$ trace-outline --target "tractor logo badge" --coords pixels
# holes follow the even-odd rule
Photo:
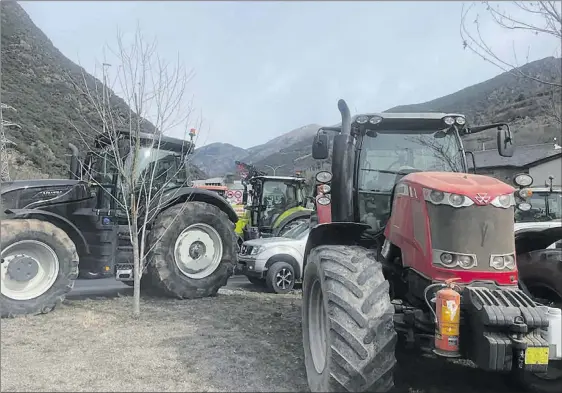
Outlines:
[[[487,193],[477,193],[475,197],[476,202],[477,202],[480,204],[485,204],[489,203],[491,198],[490,197]]]

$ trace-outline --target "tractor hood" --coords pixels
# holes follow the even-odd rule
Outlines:
[[[63,187],[67,186],[70,188],[82,182],[80,180],[62,179],[37,179],[35,180],[19,180],[4,182],[2,184],[1,192],[4,193],[19,189],[32,188],[40,188]]]
[[[501,181],[491,177],[473,174],[450,172],[416,172],[404,176],[403,181],[407,181],[429,189],[462,195],[470,198],[477,204],[482,205],[486,205],[496,197],[500,195],[510,194],[514,192],[515,188]]]
[[[285,237],[271,237],[269,238],[262,238],[250,240],[249,240],[243,243],[246,245],[255,247],[256,246],[266,246],[264,245],[271,246],[280,243],[293,242],[297,241],[297,240]]]

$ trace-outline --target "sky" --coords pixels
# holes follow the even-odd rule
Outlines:
[[[353,113],[382,111],[398,105],[428,101],[493,77],[502,71],[463,48],[459,30],[462,2],[247,2],[85,1],[19,2],[36,24],[62,53],[100,79],[105,46],[115,47],[118,30],[124,32],[126,40],[138,27],[147,40],[156,38],[158,57],[171,62],[178,60],[194,72],[183,104],[193,102],[194,112],[203,119],[197,144],[201,146],[213,142],[223,142],[246,148],[264,143],[277,136],[310,123],[330,125],[338,122],[337,100],[344,97]],[[521,64],[527,55],[530,61],[559,54],[560,42],[519,31],[500,30],[481,14],[482,34],[493,49],[511,62],[516,54]],[[184,127],[176,126],[165,133],[181,137]],[[199,125],[194,115],[188,127]]]

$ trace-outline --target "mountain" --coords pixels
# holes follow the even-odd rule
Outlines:
[[[235,172],[236,168],[235,161],[245,159],[249,154],[247,150],[227,143],[213,143],[196,149],[191,162],[210,176],[210,177],[221,176],[227,173]]]
[[[384,112],[444,112],[465,114],[469,123],[474,125],[504,121],[509,123],[515,135],[516,145],[526,145],[550,142],[555,138],[562,140],[560,119],[562,115],[560,89],[553,89],[551,86],[518,76],[517,71],[506,72],[488,80],[453,93],[424,103],[404,105],[388,109]],[[319,166],[311,157],[311,146],[313,137],[319,126],[314,124],[295,130],[276,138],[265,144],[247,149],[250,154],[247,160],[260,168],[272,173],[271,167],[280,167],[275,174],[290,174],[296,169],[304,170]],[[559,84],[562,79],[562,59],[551,57],[525,64],[518,69],[523,73],[540,80]],[[464,138],[465,147],[470,150],[481,150],[484,143],[488,149],[495,145],[495,131],[491,130],[480,134],[471,135]],[[333,137],[333,133],[328,133],[329,137]]]
[[[1,66],[2,76],[1,93],[2,102],[12,107],[17,111],[7,110],[2,111],[3,118],[17,124],[22,128],[5,127],[7,138],[15,143],[7,152],[12,179],[53,177],[66,177],[68,168],[67,143],[72,142],[83,151],[87,150],[84,141],[96,135],[91,129],[101,129],[102,125],[96,109],[89,99],[81,91],[86,82],[88,89],[100,91],[103,84],[62,54],[35,24],[19,4],[13,1],[1,1]],[[112,113],[125,119],[131,110],[123,100],[107,89]],[[143,131],[151,133],[155,131],[155,127],[147,121],[143,121]],[[191,168],[195,176],[206,177],[198,168]]]
[[[226,143],[213,143],[196,149],[192,162],[211,176],[221,176],[227,173],[236,171],[235,160],[254,164],[272,174],[272,168],[282,165],[276,171],[276,175],[293,173],[293,161],[305,155],[310,155],[310,142],[320,126],[316,124],[310,124],[291,131],[273,139],[264,144],[247,149],[243,149]],[[300,145],[304,139],[306,143],[303,149]],[[301,161],[295,161],[297,165]]]

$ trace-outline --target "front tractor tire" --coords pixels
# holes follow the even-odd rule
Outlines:
[[[156,218],[148,237],[147,246],[149,250],[147,272],[152,289],[167,296],[183,299],[191,299],[207,297],[216,295],[219,289],[226,285],[228,279],[233,273],[236,255],[236,237],[232,223],[224,211],[213,205],[201,202],[188,202],[175,205],[165,210]]]
[[[388,392],[393,386],[393,371],[396,365],[395,350],[397,336],[393,323],[394,309],[389,296],[389,285],[383,276],[381,264],[376,261],[374,253],[361,247],[325,245],[311,249],[304,272],[303,289],[302,325],[305,365],[309,387],[312,392]]]
[[[67,293],[71,290],[78,275],[78,267],[79,259],[75,245],[69,237],[63,230],[48,222],[35,219],[6,219],[1,221],[1,279],[0,314],[2,318],[13,317],[19,315],[34,315],[48,313],[63,301]]]

